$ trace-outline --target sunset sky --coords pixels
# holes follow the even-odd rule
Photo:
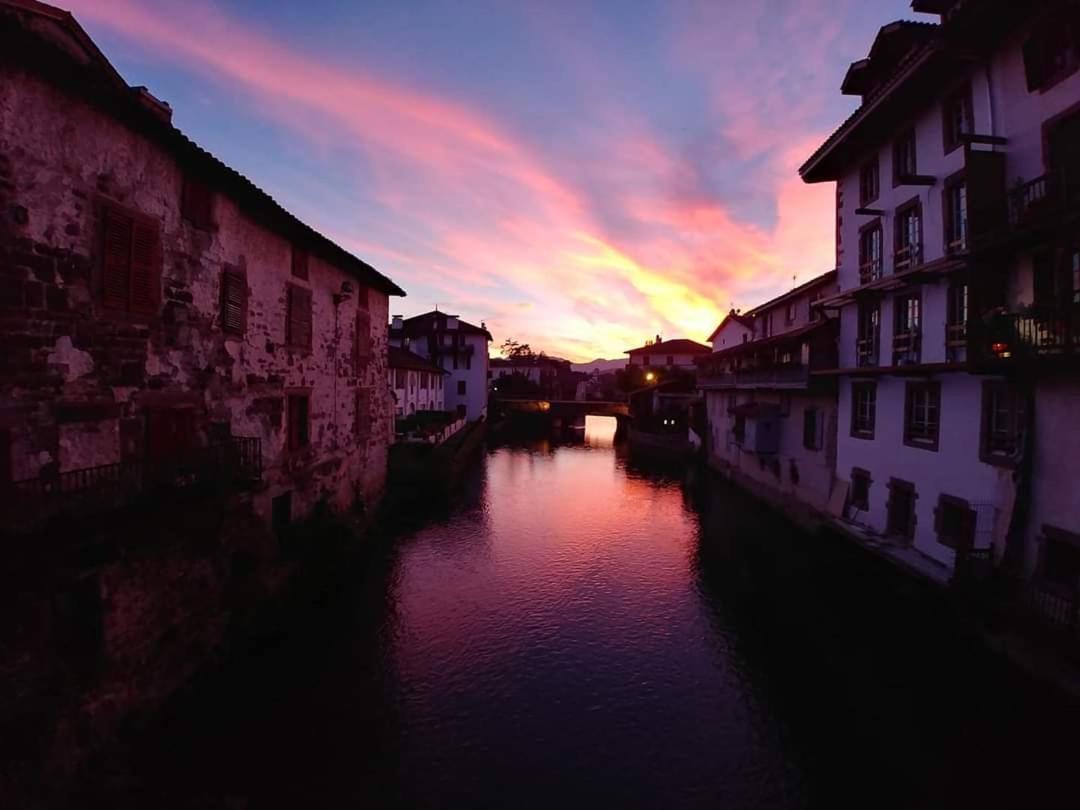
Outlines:
[[[864,55],[882,23],[910,15],[909,0],[610,0],[406,0],[267,2],[260,0],[67,0],[66,4],[131,84],[144,84],[174,107],[174,122],[189,136],[255,181],[293,212],[400,283],[409,297],[390,301],[393,314],[415,315],[435,306],[491,328],[498,344],[508,336],[574,360],[617,356],[654,335],[705,339],[730,305],[747,308],[833,266],[833,187],[802,185],[795,169],[856,105],[838,91],[847,64]]]

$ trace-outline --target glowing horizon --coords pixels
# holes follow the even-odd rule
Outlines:
[[[253,0],[192,0],[181,7],[158,0],[69,0],[66,4],[131,84],[142,84],[173,105],[175,123],[191,137],[264,188],[294,213],[395,280],[409,296],[391,301],[391,313],[408,316],[438,308],[489,326],[497,346],[508,337],[574,361],[617,357],[656,334],[704,341],[731,305],[748,308],[833,267],[833,188],[802,185],[795,168],[853,107],[837,90],[846,65],[864,55],[878,26],[909,11],[907,0],[779,0],[724,9],[715,1],[604,3],[587,7],[420,0],[405,7],[353,8],[327,1],[274,9]]]

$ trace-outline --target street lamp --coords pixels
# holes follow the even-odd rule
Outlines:
[[[646,382],[653,382],[656,376],[655,373],[650,371],[646,373],[645,378]]]

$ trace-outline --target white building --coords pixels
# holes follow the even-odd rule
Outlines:
[[[699,360],[698,386],[704,397],[707,429],[703,438],[708,463],[726,476],[789,510],[825,514],[833,486],[836,439],[836,411],[835,378],[812,373],[836,368],[835,322],[828,321],[816,304],[837,291],[837,272],[830,271],[742,315],[729,314],[710,338],[720,349]]]
[[[625,352],[628,356],[627,367],[635,366],[672,369],[682,369],[692,371],[696,369],[695,362],[698,357],[711,353],[711,347],[686,339],[676,339],[664,341],[657,336],[656,340],[645,345]]]
[[[941,25],[901,22],[883,27],[866,58],[851,65],[843,92],[862,96],[861,106],[799,170],[807,182],[836,182],[839,294],[825,304],[840,317],[838,477],[848,484],[844,516],[951,570],[958,550],[987,554],[1056,587],[1075,588],[1080,577],[1080,433],[1074,416],[1080,403],[1080,230],[1077,226],[1080,197],[1080,11],[1075,3],[915,0],[915,10],[941,13]]]
[[[388,376],[395,403],[395,416],[400,417],[407,417],[419,411],[444,411],[444,378],[448,373],[423,357],[397,346],[390,346],[388,352]]]
[[[445,409],[454,411],[472,421],[486,418],[488,397],[488,343],[493,339],[484,325],[478,327],[461,320],[455,315],[433,311],[410,318],[393,317],[389,333],[390,344],[400,347],[429,360],[448,373],[443,381]]]

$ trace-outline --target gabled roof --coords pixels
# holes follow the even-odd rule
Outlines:
[[[403,348],[392,345],[388,345],[388,366],[393,369],[407,369],[442,374],[450,373],[425,358]]]
[[[881,27],[870,49],[868,56],[851,64],[842,85],[842,92],[846,94],[863,95],[871,91],[881,78],[889,73],[903,58],[911,50],[936,35],[939,26],[933,23],[904,20],[896,20]]]
[[[390,328],[390,334],[392,338],[425,336],[438,332],[457,332],[462,334],[483,336],[489,341],[494,340],[485,326],[477,327],[453,315],[434,310],[427,313],[404,319],[401,329]],[[447,322],[449,318],[457,318],[457,326],[453,329],[447,329]]]
[[[711,347],[686,339],[674,339],[650,344],[623,352],[630,355],[641,354],[654,355],[699,354],[706,354],[712,351]]]
[[[700,357],[696,361],[699,365],[708,363],[713,360],[732,356],[744,353],[752,353],[758,350],[784,343],[791,340],[801,339],[820,330],[832,328],[833,322],[825,320],[819,320],[797,328],[768,337],[750,341],[710,353],[707,357]]]
[[[739,324],[745,328],[752,330],[753,326],[752,318],[741,314],[731,310],[724,318],[708,338],[709,342],[713,341],[723,328],[730,322],[734,322]]]
[[[832,270],[811,279],[796,287],[757,306],[745,313],[745,317],[751,319],[768,310],[806,293],[819,286],[827,286],[836,282],[838,275],[838,270]]]
[[[406,295],[402,289],[378,271],[293,215],[253,182],[190,140],[171,123],[171,111],[168,105],[153,98],[144,88],[129,86],[70,13],[34,0],[0,0],[0,62],[38,75],[65,90],[69,90],[169,153],[185,171],[192,172],[218,192],[229,196],[245,214],[264,227],[275,232],[358,279],[361,283],[390,295]]]

